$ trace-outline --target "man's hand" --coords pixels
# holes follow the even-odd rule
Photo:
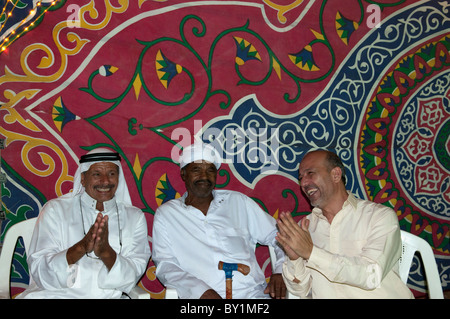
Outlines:
[[[114,264],[116,258],[116,254],[109,244],[108,239],[108,216],[104,216],[99,212],[94,223],[91,227],[86,235],[76,244],[68,249],[66,256],[67,261],[69,265],[74,264],[86,254],[94,251],[95,255],[101,259],[109,270],[111,269]]]
[[[77,243],[68,249],[66,255],[66,259],[69,265],[75,264],[78,260],[82,258],[84,255],[93,251],[97,234],[99,222],[100,222],[102,217],[100,213],[97,216],[96,220],[89,230],[87,234]]]
[[[265,290],[264,293],[269,293],[272,298],[277,299],[284,299],[286,295],[286,287],[281,274],[272,274],[269,281],[268,285]]]
[[[279,232],[276,237],[277,241],[281,244],[289,258],[294,261],[300,257],[304,259],[309,259],[311,253],[313,248],[313,244],[312,239],[308,230],[309,224],[309,220],[303,218],[301,222],[301,227],[297,224],[293,218],[290,213],[282,212],[277,222]]]
[[[94,251],[95,255],[99,257],[104,263],[109,271],[114,264],[116,258],[116,254],[109,244],[108,237],[109,232],[108,229],[108,216],[101,216],[101,218],[98,227],[97,234],[95,238]],[[101,215],[101,213],[98,214]]]
[[[201,299],[222,299],[222,298],[216,291],[212,289],[207,289],[200,298]]]

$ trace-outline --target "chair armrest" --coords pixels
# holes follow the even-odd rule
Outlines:
[[[10,299],[10,294],[8,289],[8,291],[4,291],[0,290],[0,299]]]
[[[178,299],[178,295],[176,289],[174,288],[166,288],[165,297],[165,299]]]
[[[132,299],[150,299],[150,294],[144,290],[144,289],[137,285],[129,292],[128,296]]]

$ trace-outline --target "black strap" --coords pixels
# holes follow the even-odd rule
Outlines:
[[[94,154],[90,154],[82,155],[79,162],[81,165],[81,163],[99,161],[120,161],[121,159],[119,153],[92,153]]]

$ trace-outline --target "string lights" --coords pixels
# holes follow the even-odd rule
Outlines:
[[[0,53],[4,52],[12,43],[33,28],[36,21],[39,21],[47,11],[57,4],[60,0],[50,1],[52,2],[41,0],[37,1],[34,7],[29,11],[27,16],[19,22],[12,26],[7,30],[3,30],[7,24],[8,20],[14,18],[15,8],[20,10],[26,8],[27,4],[25,4],[20,0],[7,0],[1,12],[0,17],[0,38],[1,43],[0,46]]]

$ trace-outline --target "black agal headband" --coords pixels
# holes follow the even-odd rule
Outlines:
[[[94,153],[90,154],[82,155],[80,159],[79,163],[93,162],[110,161],[121,161],[121,157],[120,157],[119,153]]]

